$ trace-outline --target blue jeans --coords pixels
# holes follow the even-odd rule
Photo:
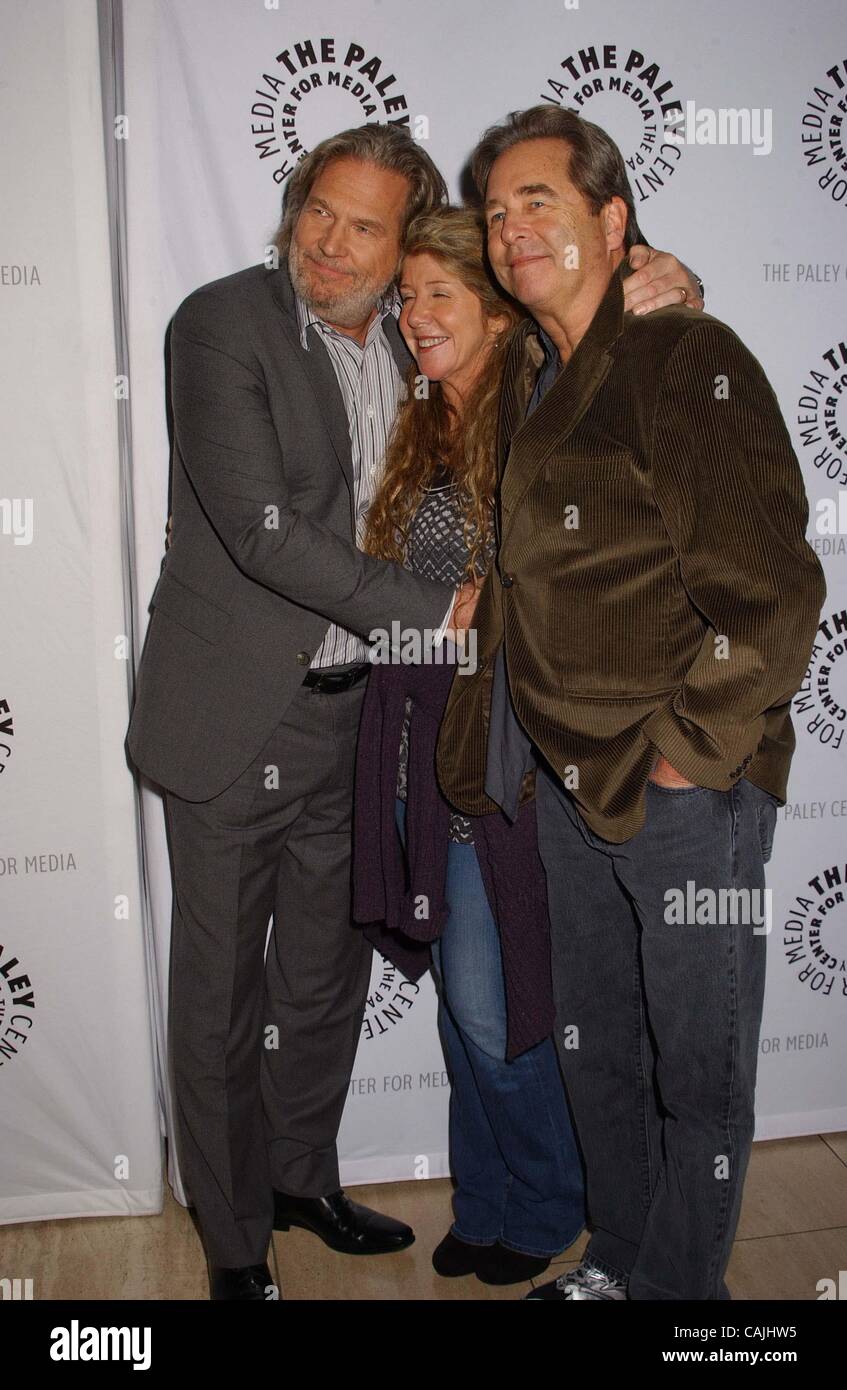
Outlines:
[[[730,1297],[723,1278],[736,1229],[753,1134],[757,1051],[765,980],[766,926],[753,911],[705,911],[720,895],[747,891],[749,903],[759,902],[776,819],[776,800],[743,778],[730,791],[646,785],[646,824],[623,844],[605,841],[590,829],[563,785],[544,767],[537,781],[539,847],[548,877],[560,1057],[586,1162],[591,1239],[586,1256],[602,1268],[628,1277],[631,1300],[716,1300]],[[689,887],[705,904],[696,911],[674,909]]]
[[[469,1244],[490,1245],[498,1241],[510,1249],[541,1257],[556,1255],[573,1243],[583,1229],[585,1217],[583,1175],[553,1041],[550,1037],[513,1060],[506,1062],[506,1001],[497,925],[490,910],[474,846],[449,843],[446,892],[450,914],[441,938],[432,945],[439,1000],[439,1026],[451,1081],[450,1116],[450,1156],[455,1183],[453,1235]],[[397,821],[402,839],[405,803],[397,799]]]

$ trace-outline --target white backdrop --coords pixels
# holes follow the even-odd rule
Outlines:
[[[132,781],[123,754],[131,651],[125,639],[120,482],[116,430],[115,359],[95,4],[43,0],[27,5],[3,0],[0,52],[0,178],[4,200],[0,285],[0,391],[3,437],[0,489],[0,575],[2,579],[2,664],[0,668],[0,999],[0,1222],[157,1212],[162,1202],[162,1146],[156,1088]]]
[[[604,0],[579,5],[528,0],[519,7],[480,0],[412,0],[305,3],[146,0],[127,7],[127,103],[135,122],[129,152],[131,306],[140,594],[149,595],[158,572],[166,510],[167,443],[164,423],[162,341],[168,317],[193,287],[263,258],[278,216],[282,189],[299,153],[333,131],[367,120],[408,118],[459,199],[461,170],[484,125],[546,97],[573,104],[611,131],[630,160],[640,224],[654,245],[676,250],[706,281],[709,311],[731,323],[763,362],[794,432],[812,502],[847,482],[844,440],[836,448],[842,472],[833,480],[817,462],[824,423],[812,370],[837,375],[822,356],[846,337],[847,171],[834,178],[829,157],[810,167],[823,119],[806,101],[832,111],[844,96],[847,68],[826,76],[838,55],[847,55],[847,32],[841,0],[820,0],[803,21],[791,0],[714,0],[710,6],[661,0],[644,7]],[[808,881],[831,870],[845,878],[844,819],[847,809],[847,748],[840,739],[847,695],[847,660],[829,662],[823,642],[818,665],[833,666],[831,697],[840,703],[840,719],[825,719],[824,694],[813,686],[798,717],[798,749],[773,861],[774,915],[758,1097],[759,1138],[847,1126],[847,1081],[843,1065],[847,995],[844,902],[833,902],[818,934],[826,957],[814,957],[818,893]],[[344,1178],[349,1181],[446,1172],[446,1090],[429,980],[410,1008],[387,1009],[398,981],[378,987],[383,963],[376,959],[372,998],[343,1126]],[[703,107],[772,110],[772,151],[756,155],[753,145],[685,145],[660,151],[662,106],[675,100]],[[816,538],[830,584],[827,614],[841,613],[847,602],[846,537]],[[159,930],[166,934],[169,892],[160,823],[148,818]],[[797,420],[810,381],[818,404],[818,429]],[[847,404],[840,403],[839,428],[847,431]]]
[[[654,245],[673,249],[704,277],[709,311],[732,324],[765,365],[794,438],[813,508],[810,533],[826,570],[829,593],[810,673],[796,710],[798,746],[770,874],[775,903],[758,1090],[758,1138],[847,1128],[845,919],[847,507],[832,535],[814,528],[818,500],[847,501],[847,325],[845,311],[847,196],[847,33],[842,0],[820,0],[802,15],[791,0],[626,3],[614,0],[525,0],[519,7],[480,0],[326,0],[319,10],[301,0],[130,0],[125,8],[127,227],[137,647],[163,552],[168,469],[163,348],[167,320],[194,287],[262,259],[278,218],[281,193],[297,155],[331,132],[363,121],[407,117],[460,199],[462,167],[484,125],[545,98],[577,105],[616,137],[630,163],[640,224]],[[149,1069],[137,988],[143,967],[138,921],[103,927],[99,909],[128,883],[137,892],[128,787],[118,766],[125,712],[122,677],[101,652],[120,629],[113,408],[91,355],[110,358],[102,179],[96,151],[97,102],[90,0],[22,6],[3,1],[18,30],[3,98],[21,227],[12,258],[50,266],[53,317],[40,321],[36,289],[0,291],[15,313],[3,376],[25,412],[4,472],[3,495],[26,496],[40,486],[43,546],[17,547],[0,534],[0,556],[13,575],[12,641],[0,695],[13,709],[10,762],[0,781],[2,803],[22,824],[3,839],[21,857],[26,846],[88,845],[87,876],[0,880],[0,893],[18,909],[9,937],[44,997],[41,1065],[17,1056],[0,1074],[24,1161],[41,1154],[33,1123],[52,1134],[62,1182],[69,1167],[97,1201],[103,1185],[92,1150],[86,1097],[96,1088],[106,1129],[124,1112],[122,1084],[103,1089],[102,1069],[116,1072],[134,1043],[133,1123],[156,1148]],[[446,1173],[446,1083],[428,979],[417,992],[378,961],[342,1133],[344,1182]],[[661,146],[662,105],[772,112],[772,149],[757,155],[754,144]],[[143,799],[151,913],[152,1007],[161,1052],[171,887],[159,799],[149,790]],[[75,17],[76,50],[68,67],[57,12]],[[130,1029],[103,1045],[102,1009],[115,1019],[119,1008]],[[49,1147],[36,1184],[52,1192]],[[40,389],[35,362],[51,367],[51,392]],[[50,981],[60,975],[74,990],[50,998]],[[132,978],[135,993],[125,1000],[114,979]],[[8,1201],[23,1220],[21,1195]]]

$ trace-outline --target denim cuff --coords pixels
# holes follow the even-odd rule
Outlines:
[[[579,1263],[589,1264],[607,1276],[624,1284],[628,1284],[629,1272],[617,1268],[594,1254],[589,1244]]]

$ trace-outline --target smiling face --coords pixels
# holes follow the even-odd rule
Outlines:
[[[409,188],[408,180],[402,175],[350,157],[331,160],[315,179],[295,224],[289,251],[289,272],[294,290],[330,325],[344,329],[359,328],[369,318],[376,303],[391,283],[397,267]]]
[[[535,314],[552,315],[565,311],[586,288],[608,279],[612,269],[622,258],[626,208],[620,198],[614,198],[597,214],[592,213],[589,202],[570,179],[568,143],[552,137],[522,141],[501,153],[492,164],[486,187],[485,206],[489,259],[498,279],[505,289]]]
[[[402,335],[421,370],[430,380],[442,382],[449,399],[455,403],[467,397],[477,378],[497,335],[505,327],[506,319],[486,319],[479,296],[470,289],[442,262],[430,254],[421,252],[405,257],[400,273],[399,292],[404,305],[398,322]]]

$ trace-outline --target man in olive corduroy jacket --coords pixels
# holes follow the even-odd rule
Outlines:
[[[808,510],[802,479],[776,400],[759,364],[728,326],[683,305],[640,318],[622,308],[627,249],[639,235],[623,160],[609,136],[574,113],[547,106],[516,114],[484,135],[471,164],[485,207],[490,261],[499,280],[533,315],[516,332],[506,364],[499,433],[498,555],[478,603],[478,671],[454,683],[438,746],[439,778],[449,800],[468,814],[515,810],[536,776],[540,846],[548,878],[559,1053],[586,1164],[591,1239],[579,1268],[528,1296],[564,1300],[728,1298],[724,1275],[733,1240],[753,1134],[755,1079],[769,921],[763,875],[794,745],[789,707],[806,669],[824,595],[821,568],[804,535]]]

